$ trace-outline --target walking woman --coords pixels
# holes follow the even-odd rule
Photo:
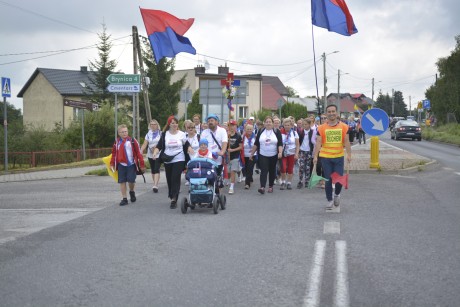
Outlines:
[[[148,146],[147,154],[148,160],[150,165],[152,178],[153,180],[153,185],[152,190],[154,193],[158,193],[158,187],[160,176],[160,166],[161,162],[158,158],[158,154],[154,159],[153,153],[161,137],[161,133],[158,121],[152,118],[149,125],[149,130],[145,137],[144,142],[141,148],[141,153],[144,153],[144,151]]]
[[[282,158],[282,154],[283,146],[281,133],[279,129],[274,129],[273,123],[273,119],[271,116],[267,116],[264,121],[264,127],[259,132],[257,136],[253,147],[251,151],[251,159],[253,159],[255,152],[258,151],[258,157],[259,167],[261,172],[260,177],[260,187],[258,190],[259,193],[264,194],[267,181],[267,174],[269,182],[268,193],[273,193],[273,187],[276,176],[276,167],[278,160]]]
[[[253,180],[253,175],[254,165],[256,161],[257,157],[251,158],[251,152],[254,145],[256,136],[253,131],[253,125],[247,124],[245,127],[245,131],[243,135],[243,146],[241,154],[243,164],[244,168],[243,174],[245,178],[245,189],[249,189]]]
[[[187,140],[195,153],[199,151],[200,147],[200,136],[197,132],[196,128],[194,124],[195,123],[190,120],[185,120],[184,123],[184,129],[186,134]],[[189,181],[186,181],[185,184],[187,186],[189,185]],[[188,161],[188,159],[186,159],[186,164]]]
[[[168,189],[168,197],[170,198],[171,202],[170,208],[173,209],[177,208],[177,201],[180,190],[181,178],[182,173],[185,168],[185,151],[190,155],[194,154],[193,150],[187,140],[186,134],[178,129],[178,119],[173,116],[169,116],[167,123],[163,129],[163,132],[160,140],[154,151],[154,158],[161,151],[160,158],[164,164]]]
[[[282,131],[283,143],[283,156],[281,166],[281,190],[287,189],[290,190],[292,189],[292,182],[294,166],[299,157],[299,136],[296,130],[293,125],[293,121],[289,118],[283,120],[284,133]]]

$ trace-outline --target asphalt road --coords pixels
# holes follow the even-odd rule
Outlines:
[[[326,212],[324,191],[320,189],[281,191],[277,188],[273,194],[258,195],[256,185],[249,191],[242,190],[242,184],[237,184],[236,195],[227,195],[227,209],[216,215],[206,208],[182,215],[180,209],[170,210],[164,184],[157,195],[150,192],[150,184],[138,184],[138,202],[119,208],[119,193],[116,185],[108,177],[94,177],[1,184],[0,215],[11,209],[81,211],[79,217],[69,217],[66,222],[56,218],[56,224],[38,231],[29,230],[28,235],[13,235],[0,242],[0,306],[319,306],[458,306],[460,277],[460,204],[460,175],[442,167],[438,170],[418,172],[405,176],[378,174],[351,174],[349,189],[343,192],[340,212]],[[422,146],[423,142],[402,142],[409,146]]]

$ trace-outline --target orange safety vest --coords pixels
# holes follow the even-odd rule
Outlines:
[[[335,126],[332,127],[327,124],[328,123],[320,125],[317,129],[321,137],[322,145],[319,155],[320,157],[329,158],[336,158],[344,156],[344,144],[347,134],[349,127],[344,122],[340,122]]]

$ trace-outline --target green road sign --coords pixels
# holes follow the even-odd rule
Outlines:
[[[140,83],[140,75],[138,74],[111,74],[107,77],[107,81],[111,84],[135,84],[139,85]]]

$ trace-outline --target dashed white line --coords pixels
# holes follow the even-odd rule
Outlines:
[[[347,248],[346,241],[335,241],[336,259],[336,273],[335,294],[335,298],[334,305],[338,307],[349,307],[348,277],[348,273],[346,253],[347,253]]]
[[[314,257],[310,274],[308,291],[304,300],[303,306],[308,307],[314,307],[319,306],[321,289],[322,277],[324,263],[326,244],[326,240],[319,240],[315,242]]]
[[[460,172],[456,172],[455,174],[460,175]]]

